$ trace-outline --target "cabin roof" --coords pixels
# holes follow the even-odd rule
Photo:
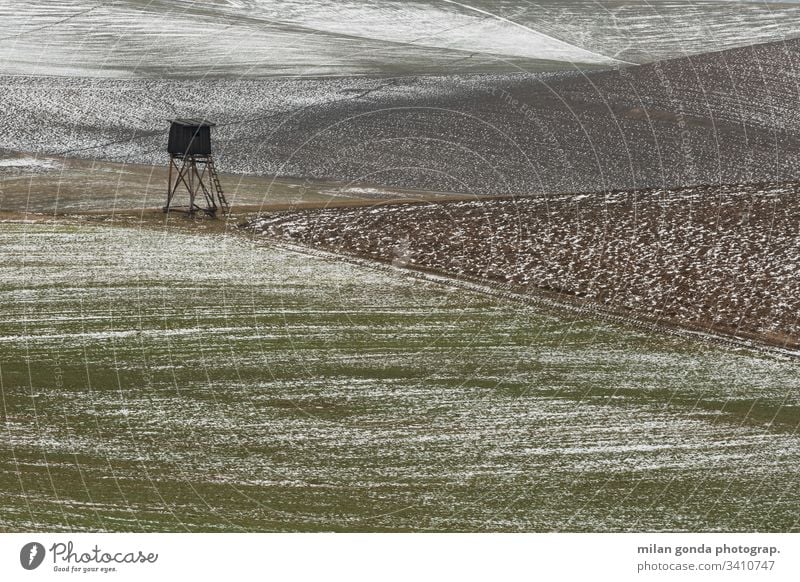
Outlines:
[[[169,119],[168,121],[173,124],[189,127],[212,127],[216,126],[216,124],[207,120],[198,118],[178,118],[174,119]]]

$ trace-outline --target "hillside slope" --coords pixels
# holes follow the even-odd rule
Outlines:
[[[239,173],[305,176],[423,189],[488,194],[520,194],[592,191],[792,179],[800,174],[800,115],[800,41],[785,41],[612,71],[577,73],[377,78],[235,80],[115,80],[14,77],[0,77],[5,106],[0,113],[0,148],[121,161],[165,164],[166,119],[173,116],[201,116],[217,120],[216,143],[222,169]]]

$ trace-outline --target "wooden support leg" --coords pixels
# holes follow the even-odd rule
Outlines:
[[[168,182],[167,199],[166,204],[163,210],[165,213],[169,213],[170,208],[173,196],[174,196],[174,189],[172,175],[173,177],[174,158],[170,157],[168,178]]]
[[[196,204],[195,201],[196,196],[195,175],[197,171],[196,166],[194,159],[193,158],[190,162],[188,179],[189,199],[189,215],[194,216]]]

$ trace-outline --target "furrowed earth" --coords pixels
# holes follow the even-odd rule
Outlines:
[[[472,279],[507,284],[511,289],[529,293],[550,292],[626,316],[733,336],[796,349],[800,344],[798,269],[800,265],[800,215],[797,204],[800,187],[795,183],[686,188],[682,190],[620,191],[603,195],[569,195],[419,204],[379,204],[361,208],[274,213],[251,222],[258,233],[329,250]]]

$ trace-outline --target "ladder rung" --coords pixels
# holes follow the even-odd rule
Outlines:
[[[229,205],[224,195],[224,192],[218,176],[213,158],[209,156],[208,163],[209,172],[216,191],[217,198],[222,206],[225,210],[229,210]]]

